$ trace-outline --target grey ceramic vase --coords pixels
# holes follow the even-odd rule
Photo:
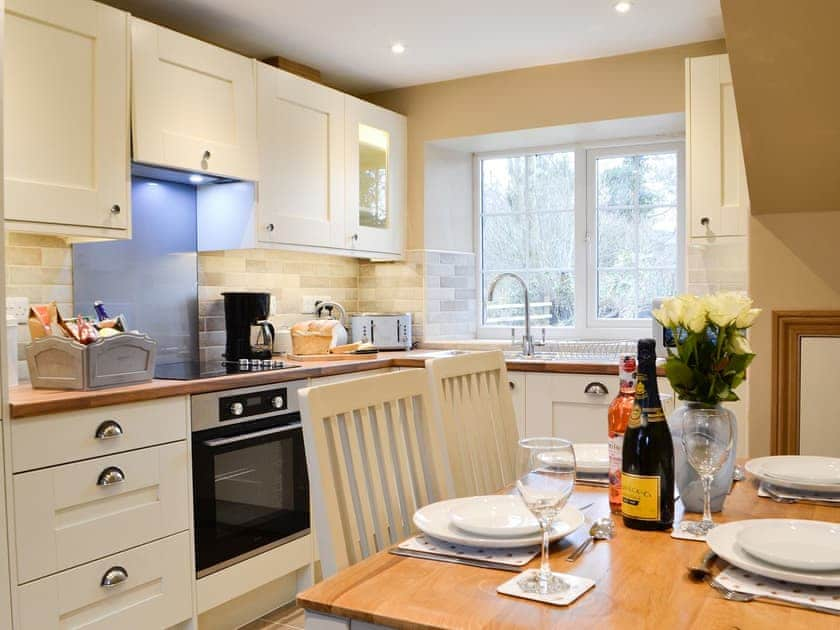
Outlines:
[[[683,424],[686,414],[690,414],[695,410],[702,410],[708,414],[710,410],[731,417],[733,428],[733,445],[727,461],[714,477],[711,489],[711,512],[720,512],[732,486],[737,454],[737,423],[733,412],[721,405],[714,406],[693,402],[685,402],[673,412],[667,422],[673,438],[674,448],[675,480],[686,511],[702,513],[704,505],[703,486],[702,481],[687,459],[682,441]]]

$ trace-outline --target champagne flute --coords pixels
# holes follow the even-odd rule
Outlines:
[[[716,525],[713,521],[710,507],[711,499],[711,487],[714,476],[721,468],[728,458],[733,445],[734,423],[733,415],[717,408],[692,409],[683,419],[683,428],[682,441],[688,461],[701,478],[704,492],[704,513],[701,521],[682,521],[681,529],[695,536],[704,536]]]
[[[519,441],[519,478],[516,483],[517,489],[525,504],[537,519],[542,531],[541,567],[538,572],[526,572],[517,583],[523,591],[544,594],[559,593],[568,590],[569,584],[559,575],[551,571],[549,560],[549,533],[574,489],[575,477],[575,457],[573,447],[569,441],[557,438],[526,438]]]

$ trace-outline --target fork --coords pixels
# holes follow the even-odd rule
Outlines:
[[[799,503],[808,504],[831,507],[840,507],[840,502],[823,501],[818,499],[806,498],[799,498],[795,499],[781,496],[766,483],[762,487],[769,497],[775,502],[783,504],[790,504]]]
[[[730,601],[741,602],[750,602],[755,601],[773,603],[778,603],[792,607],[826,613],[834,615],[840,615],[840,610],[831,608],[817,604],[808,604],[790,601],[781,597],[772,595],[762,595],[746,593],[730,589],[719,582],[715,579],[710,579],[709,584],[726,599]]]

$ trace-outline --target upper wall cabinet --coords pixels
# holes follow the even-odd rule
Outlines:
[[[749,201],[732,79],[727,54],[686,59],[686,81],[687,193],[689,231],[690,237],[702,237],[746,235],[749,212]]]
[[[345,248],[344,181],[344,95],[337,91],[264,64],[257,64],[259,147],[259,201],[257,239],[261,242],[332,248]]]
[[[133,156],[136,161],[157,165],[248,180],[257,180],[256,92],[253,60],[147,22],[132,18],[132,96]]]
[[[87,0],[63,0],[57,3],[40,0],[7,0],[5,14],[4,98],[5,206],[6,229],[98,238],[130,238],[129,152],[128,17],[124,12]]]
[[[389,254],[401,254],[404,248],[406,203],[406,117],[353,97],[347,96],[345,102],[346,164],[346,228],[349,248]]]

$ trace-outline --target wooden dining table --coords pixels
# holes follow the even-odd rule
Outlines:
[[[598,542],[572,564],[564,560],[586,536],[589,522],[610,514],[606,489],[578,486],[569,502],[573,505],[586,506],[587,525],[551,546],[552,570],[593,579],[597,585],[570,605],[562,607],[499,594],[496,587],[513,577],[511,572],[393,555],[385,550],[343,570],[298,595],[298,605],[306,610],[307,630],[357,630],[386,627],[410,630],[431,628],[476,629],[608,628],[613,629],[782,629],[807,628],[811,630],[840,629],[840,617],[771,603],[727,601],[706,583],[692,579],[686,568],[708,549],[704,542],[674,539],[668,532],[645,532],[624,528],[620,515],[615,516],[617,535],[610,541]],[[793,518],[840,522],[840,508],[799,503],[786,505],[758,497],[756,480],[749,479],[735,484],[722,512],[714,515],[716,522],[725,522],[757,518]],[[675,522],[683,518],[682,502],[677,501]],[[539,556],[527,566],[539,567]],[[727,565],[719,559],[715,571]]]

